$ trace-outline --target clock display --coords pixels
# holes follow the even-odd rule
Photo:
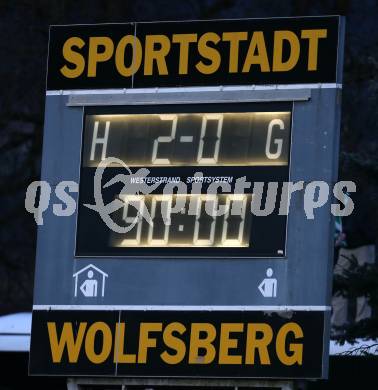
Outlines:
[[[162,247],[185,247],[189,245],[196,247],[246,247],[250,246],[249,237],[251,220],[250,216],[251,194],[235,195],[236,194],[222,195],[215,195],[128,195],[123,197],[125,204],[118,216],[120,225],[123,221],[134,227],[126,234],[114,234],[112,244],[121,247]]]

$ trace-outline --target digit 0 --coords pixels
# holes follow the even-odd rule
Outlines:
[[[247,201],[247,195],[240,195],[234,194],[236,195],[227,195],[226,202],[226,212],[224,216],[222,232],[222,245],[227,246],[241,246],[243,243],[243,239],[245,220]],[[227,238],[228,234],[228,228],[229,222],[228,222],[230,215],[230,211],[233,215],[237,215],[241,218],[238,229],[238,235],[236,239],[231,239]],[[235,203],[241,203],[240,210],[236,210],[239,212],[232,212],[232,210],[235,206]],[[233,207],[230,206],[232,201]]]
[[[149,227],[148,236],[148,245],[154,245],[163,246],[168,244],[169,234],[169,230],[171,223],[171,218],[172,200],[173,200],[172,196],[166,195],[157,195],[152,197],[151,216],[151,223]],[[154,221],[156,214],[156,206],[158,201],[161,202],[161,215],[163,219],[164,227],[164,233],[162,239],[153,239],[154,233],[154,227],[156,227],[156,223]]]
[[[216,215],[216,211],[218,203],[218,200],[216,196],[210,196],[208,195],[204,197],[199,196],[197,202],[197,209],[196,216],[194,233],[193,244],[197,246],[209,246],[213,245],[214,241],[215,231]],[[212,202],[212,215],[213,221],[211,222],[210,229],[209,238],[205,239],[199,239],[199,232],[200,224],[199,219],[202,214],[202,203],[205,202]]]
[[[198,152],[197,157],[197,164],[216,164],[218,161],[219,149],[223,123],[223,114],[204,114],[202,120],[200,140]],[[216,139],[213,157],[209,158],[203,158],[204,140],[205,135],[206,137],[207,123],[210,120],[218,120]]]

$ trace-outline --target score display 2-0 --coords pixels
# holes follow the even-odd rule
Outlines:
[[[226,113],[220,112],[216,113],[182,113],[136,114],[86,115],[83,166],[95,166],[106,157],[116,157],[122,160],[129,166],[142,166],[147,167],[193,165],[191,166],[232,165],[240,166],[247,165],[286,165],[288,161],[288,155],[290,124],[290,112],[250,112]]]
[[[85,112],[83,137],[76,256],[148,256],[152,253],[163,256],[195,256],[199,254],[212,257],[225,256],[245,257],[264,256],[283,256],[285,252],[286,234],[286,216],[278,215],[278,210],[274,210],[272,215],[261,218],[251,215],[251,188],[244,194],[233,193],[236,180],[243,177],[252,183],[256,181],[283,183],[288,180],[291,124],[291,104],[264,103],[233,106],[217,104],[194,106],[176,106],[91,108]],[[131,168],[130,183],[155,183],[156,187],[149,195],[141,192],[120,196],[122,183],[101,189],[105,205],[116,198],[124,201],[124,206],[111,216],[118,225],[125,226],[137,220],[129,231],[123,234],[112,232],[96,214],[81,205],[93,202],[93,179],[97,167],[106,157],[115,157]],[[171,180],[187,184],[187,194],[163,194],[164,185]],[[109,165],[103,173],[103,184],[122,173],[128,175],[124,168]],[[220,185],[215,194],[207,194],[209,184],[223,182],[230,184],[231,191],[224,193]],[[148,168],[148,177],[132,176],[141,168]],[[198,172],[205,180],[193,192]],[[144,209],[151,219],[148,223],[143,217]],[[276,232],[267,244],[266,235]],[[178,202],[181,208],[177,213]],[[225,212],[219,214],[221,207]]]

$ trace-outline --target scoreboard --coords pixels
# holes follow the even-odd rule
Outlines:
[[[281,257],[285,255],[286,217],[278,215],[278,207],[269,217],[253,219],[251,211],[252,189],[247,193],[239,194],[234,192],[236,177],[246,177],[250,182],[257,174],[261,181],[286,182],[289,176],[289,163],[291,112],[291,105],[222,105],[218,105],[154,107],[146,112],[145,108],[137,110],[118,108],[107,109],[91,108],[85,112],[80,192],[76,255],[107,256],[188,256],[192,255],[249,257],[266,256]],[[108,231],[102,220],[83,205],[89,203],[93,195],[93,181],[97,166],[108,155],[122,160],[129,168],[149,167],[149,178],[134,177],[135,181],[154,179],[159,185],[150,195],[126,194],[121,197],[126,206],[113,216],[118,224],[132,222],[145,206],[152,220],[152,224],[141,217],[131,230],[124,234]],[[188,187],[184,194],[162,194],[163,188],[168,183],[183,183]],[[208,193],[209,185],[229,184],[230,193]],[[103,189],[102,196],[110,201],[120,194],[118,186]],[[112,178],[123,171],[119,166],[109,166],[106,174]],[[255,240],[258,236],[267,235],[272,227],[276,233],[273,241]],[[222,215],[214,211],[222,208],[229,210]],[[170,213],[178,207],[182,207],[179,213]],[[201,178],[194,177],[197,172],[204,174]],[[195,188],[200,183],[201,189]]]
[[[333,222],[328,201],[325,207],[316,209],[314,220],[306,218],[304,191],[289,192],[289,183],[336,182],[337,175],[344,20],[337,16],[318,17],[54,26],[50,30],[43,155],[41,179],[51,184],[62,210],[57,216],[55,205],[45,210],[38,232],[30,361],[31,375],[97,376],[110,385],[110,378],[153,378],[231,381],[265,379],[323,378],[327,377],[333,245]],[[75,206],[72,214],[62,204]]]

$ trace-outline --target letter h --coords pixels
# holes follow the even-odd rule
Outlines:
[[[95,158],[95,149],[98,144],[102,145],[101,158],[103,161],[106,157],[107,145],[109,133],[110,121],[106,121],[104,136],[102,137],[98,137],[98,132],[99,122],[95,121],[91,148],[90,159],[92,162]]]

